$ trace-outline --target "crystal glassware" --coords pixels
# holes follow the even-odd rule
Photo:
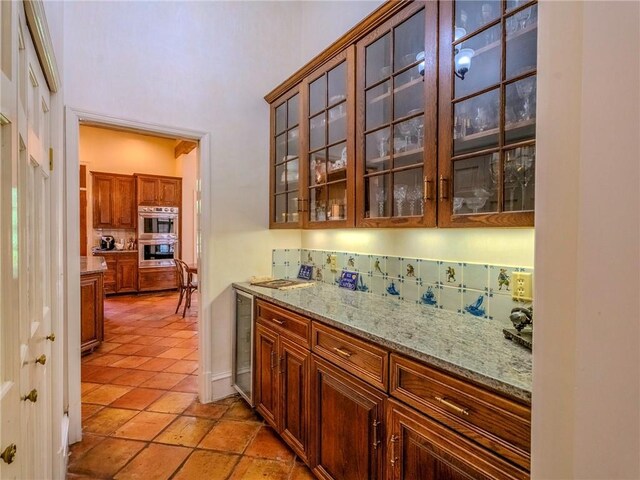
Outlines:
[[[525,29],[527,25],[529,19],[531,15],[531,8],[524,8],[526,9],[522,10],[515,14],[515,18],[517,19],[519,25],[519,29]]]
[[[379,188],[376,193],[376,200],[378,208],[378,216],[380,217],[384,217],[384,211],[386,200],[386,192],[384,188]]]
[[[401,184],[395,184],[394,187],[394,199],[396,203],[396,208],[397,216],[403,216],[403,211],[402,206],[406,199],[407,193],[407,185]]]
[[[516,88],[518,95],[523,101],[521,116],[521,120],[528,120],[532,118],[531,100],[531,96],[533,92],[535,85],[536,80],[534,76],[530,76],[516,82]]]
[[[422,188],[418,186],[413,187],[408,189],[406,196],[407,199],[409,203],[410,216],[415,216],[415,207],[416,203],[422,198]]]
[[[378,141],[378,149],[379,157],[381,158],[386,156],[388,151],[388,147],[389,131],[388,129],[383,129],[376,132],[375,134]]]
[[[466,198],[465,201],[467,205],[474,213],[478,213],[478,210],[485,206],[486,202],[490,195],[484,188],[478,188],[473,191],[474,196]]]

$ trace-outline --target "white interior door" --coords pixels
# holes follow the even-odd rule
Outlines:
[[[1,11],[2,111],[2,161],[0,183],[0,288],[2,292],[0,324],[0,358],[2,362],[0,384],[0,454],[7,451],[0,462],[0,478],[48,478],[52,477],[51,342],[51,252],[49,246],[53,234],[50,220],[51,188],[49,180],[49,156],[51,136],[49,91],[28,30],[21,2],[1,2]],[[15,445],[15,457],[11,455],[11,445]]]

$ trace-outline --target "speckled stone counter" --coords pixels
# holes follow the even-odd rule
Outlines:
[[[104,258],[100,256],[91,256],[87,257],[83,256],[82,255],[80,263],[80,270],[81,274],[85,274],[105,272],[107,270],[107,266]]]
[[[415,359],[420,360],[526,402],[531,403],[532,353],[504,338],[501,327],[489,320],[449,312],[390,298],[349,291],[325,284],[316,284],[311,287],[283,291],[253,286],[247,283],[233,283],[235,288],[376,343]]]

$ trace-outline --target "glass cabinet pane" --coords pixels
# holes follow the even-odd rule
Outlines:
[[[299,218],[299,212],[298,214],[299,204],[299,196],[298,192],[292,192],[287,194],[287,203],[288,207],[287,216],[287,222],[298,222]]]
[[[417,67],[415,66],[398,75],[394,79],[394,120],[414,113],[419,111],[423,111],[424,107],[424,87],[423,78],[418,71]]]
[[[332,105],[346,99],[347,85],[347,65],[345,61],[328,72],[328,91],[329,105]]]
[[[286,169],[285,164],[281,164],[276,166],[275,175],[275,189],[276,193],[280,193],[286,191]]]
[[[276,133],[281,133],[286,127],[286,102],[276,108],[275,113],[275,129]]]
[[[286,166],[287,184],[287,191],[298,190],[299,176],[299,162],[297,158],[295,160],[287,162]]]
[[[386,127],[366,135],[365,144],[365,154],[366,174],[389,169],[391,165],[390,156],[390,128]]]
[[[497,186],[499,179],[499,153],[486,155],[455,161],[453,165],[453,214],[461,214],[496,212],[498,208]]]
[[[326,154],[324,149],[318,152],[310,154],[309,182],[310,185],[315,185],[322,184],[326,183],[327,179],[326,174],[327,174],[326,165]]]
[[[393,182],[393,216],[410,216],[423,215],[423,170],[421,167],[416,169],[404,170],[394,173]]]
[[[298,95],[296,94],[288,100],[287,104],[288,108],[287,121],[287,127],[290,128],[299,124],[299,102]]]
[[[423,9],[396,27],[394,31],[394,72],[395,72],[417,62],[417,54],[424,51],[425,25],[425,11]]]
[[[537,61],[537,4],[526,8],[506,18],[506,80],[526,73],[535,69]]]
[[[310,119],[309,138],[309,150],[315,150],[326,145],[326,124],[325,113],[323,112],[318,115]]]
[[[287,146],[286,141],[286,134],[283,134],[276,137],[275,144],[275,160],[274,158],[275,163],[279,163],[286,160],[286,150]]]
[[[501,59],[502,55],[501,42],[501,24],[495,26],[483,31],[463,42],[455,45],[453,49],[453,63],[455,75],[454,86],[456,99],[461,97],[477,92],[493,85],[499,84],[501,80]]]
[[[500,97],[498,88],[483,94],[455,104],[453,122],[454,130],[453,134],[454,140],[454,155],[476,150],[494,147],[498,145],[499,137],[498,125],[499,115],[499,105]]]
[[[391,203],[389,202],[390,188],[390,174],[384,174],[365,178],[365,218],[373,218],[390,217]]]
[[[474,0],[457,0],[455,3],[455,28],[463,29],[464,33],[461,32],[455,36],[459,38],[465,35],[473,32],[485,25],[499,18],[502,12],[501,0],[482,1]]]
[[[423,162],[421,139],[421,135],[423,130],[424,117],[422,116],[412,118],[395,126],[393,142],[394,148],[394,159],[393,164],[394,168],[402,167],[415,164],[419,164]]]
[[[391,42],[391,35],[388,33],[370,45],[366,47],[365,72],[366,86],[368,87],[390,76],[391,72],[391,60],[390,56]]]
[[[507,85],[505,91],[505,142],[510,143],[535,138],[536,106],[536,76],[530,76],[523,79]]]
[[[309,200],[309,213],[311,221],[326,221],[327,217],[326,212],[327,212],[326,201],[326,187],[321,187],[319,188],[311,188],[309,192],[310,197]]]
[[[324,76],[323,76],[311,83],[309,87],[309,113],[312,115],[322,110],[326,107],[326,84]]]
[[[329,182],[346,179],[347,155],[346,141],[333,146],[328,149],[327,173]]]
[[[275,217],[274,219],[276,223],[285,223],[287,220],[287,211],[286,204],[287,200],[286,195],[287,194],[275,195]]]
[[[332,144],[338,141],[346,139],[347,133],[346,110],[346,102],[342,102],[328,111],[329,118],[328,139],[328,143]]]
[[[299,131],[298,127],[288,131],[287,155],[287,160],[293,157],[297,157],[299,153]]]
[[[534,209],[535,180],[535,146],[528,146],[505,151],[504,176],[504,187],[505,191],[504,202],[504,211],[530,211]]]
[[[333,221],[340,220],[344,220],[346,217],[346,204],[347,200],[346,195],[347,190],[346,181],[328,185],[328,200],[327,211],[328,219]]]
[[[382,125],[389,123],[391,116],[390,90],[391,82],[387,81],[373,88],[369,89],[366,93],[366,130],[370,130]]]

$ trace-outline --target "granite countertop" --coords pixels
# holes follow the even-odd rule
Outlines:
[[[125,253],[137,253],[138,249],[126,250],[117,250],[115,249],[109,250],[93,249],[92,252],[93,255],[114,254],[114,253],[118,254]]]
[[[288,290],[277,290],[254,286],[247,283],[233,283],[235,288],[317,320],[344,330],[415,359],[420,360],[531,404],[532,356],[530,352],[504,337],[501,326],[494,321],[445,311],[392,298],[351,291],[320,283],[311,287]]]
[[[99,256],[80,256],[80,270],[81,274],[99,273],[107,270],[107,266],[105,261],[103,257]]]

